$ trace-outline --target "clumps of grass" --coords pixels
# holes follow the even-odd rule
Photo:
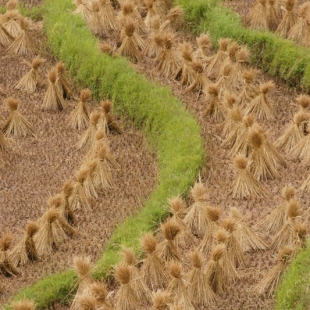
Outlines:
[[[31,67],[31,69],[16,83],[14,87],[17,89],[23,90],[29,93],[33,93],[36,89],[39,84],[42,84],[42,78],[39,73],[38,70],[41,65],[45,62],[45,59],[39,57],[35,57],[32,61],[32,63],[30,63],[26,62],[27,65]]]
[[[34,131],[31,125],[24,117],[19,111],[18,109],[20,102],[19,100],[11,97],[10,97],[6,99],[6,101],[8,108],[11,112],[9,117],[2,129],[4,134],[7,136],[22,137],[26,137],[24,136],[30,135],[35,136]]]

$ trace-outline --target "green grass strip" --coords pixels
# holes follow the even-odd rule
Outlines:
[[[198,0],[194,1],[182,0],[174,0],[174,3],[183,7],[185,11],[186,19],[193,31],[197,34],[205,32],[209,32],[215,42],[220,38],[227,37],[231,38],[249,46],[251,50],[253,63],[259,67],[264,71],[272,75],[276,78],[280,78],[285,81],[288,85],[300,88],[306,91],[310,91],[310,50],[300,46],[290,40],[283,39],[270,32],[253,31],[243,26],[238,15],[227,8],[223,7],[221,0]]]
[[[175,98],[167,87],[161,87],[151,83],[145,78],[134,71],[126,60],[120,57],[112,58],[100,53],[97,47],[98,41],[89,31],[80,17],[71,15],[73,9],[72,0],[46,0],[43,8],[45,28],[51,48],[56,57],[64,62],[74,80],[82,87],[90,87],[97,98],[103,99],[108,97],[114,100],[116,112],[121,114],[133,121],[137,127],[143,130],[151,147],[156,151],[159,170],[159,180],[150,198],[143,207],[141,211],[118,226],[108,243],[102,257],[96,264],[96,270],[93,275],[97,278],[107,278],[111,276],[113,267],[119,260],[118,252],[120,248],[120,244],[132,247],[137,253],[140,246],[139,238],[144,232],[153,230],[163,218],[167,216],[167,199],[176,195],[186,193],[196,178],[199,170],[204,163],[205,157],[198,124],[183,106],[180,101]],[[17,301],[26,297],[35,301],[40,309],[47,308],[57,302],[66,302],[74,290],[76,282],[76,274],[71,270],[44,278],[31,287],[23,289],[12,300]]]

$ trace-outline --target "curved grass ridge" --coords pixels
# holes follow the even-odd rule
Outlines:
[[[246,28],[242,24],[238,15],[222,5],[222,0],[198,0],[194,1],[182,0],[174,0],[175,5],[180,5],[185,9],[186,18],[192,29],[195,33],[209,32],[215,42],[222,37],[229,37],[245,44],[251,48],[252,58],[253,63],[266,72],[285,81],[288,85],[300,88],[305,91],[310,91],[310,50],[300,46],[292,41],[285,39],[279,37],[273,33],[256,31]]]
[[[107,245],[102,257],[96,264],[96,270],[93,275],[97,278],[110,278],[113,266],[119,261],[118,252],[121,244],[131,247],[137,251],[140,247],[139,239],[142,233],[154,229],[162,218],[166,216],[168,212],[166,207],[168,198],[186,192],[194,181],[205,160],[205,156],[200,135],[200,128],[194,119],[176,98],[172,96],[171,91],[166,87],[160,87],[151,83],[145,78],[134,71],[126,60],[122,58],[111,58],[100,53],[97,47],[98,41],[90,32],[81,18],[71,14],[73,8],[72,0],[46,0],[44,4],[45,8],[44,23],[49,42],[55,56],[64,62],[74,80],[82,87],[90,87],[97,98],[111,98],[114,102],[116,111],[130,119],[140,128],[144,131],[151,147],[156,151],[159,170],[159,179],[155,189],[141,211],[117,227]],[[75,288],[76,280],[76,274],[70,270],[44,278],[31,287],[24,289],[14,297],[13,301],[21,300],[26,297],[35,301],[39,309],[47,308],[57,302],[66,302]],[[11,308],[7,304],[6,309]]]

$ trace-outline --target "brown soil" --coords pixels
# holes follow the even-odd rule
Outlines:
[[[64,181],[74,177],[84,160],[84,156],[87,151],[77,149],[76,144],[81,133],[67,126],[67,120],[77,101],[73,99],[67,102],[69,107],[61,113],[51,113],[42,111],[42,101],[47,86],[40,87],[33,95],[15,90],[13,86],[29,69],[24,60],[31,61],[32,57],[24,57],[13,55],[6,55],[5,50],[0,48],[0,82],[7,90],[7,95],[20,99],[20,111],[33,126],[36,137],[30,137],[9,139],[10,148],[4,156],[5,164],[0,170],[0,233],[8,231],[14,235],[14,245],[22,236],[27,222],[39,219],[47,208],[47,202],[48,198],[60,192]],[[155,185],[157,177],[157,167],[155,155],[149,148],[143,133],[137,130],[132,123],[117,116],[117,119],[124,131],[123,134],[109,134],[108,139],[112,154],[120,168],[113,170],[114,188],[105,195],[100,194],[98,199],[92,201],[92,212],[76,211],[77,220],[74,226],[80,234],[72,239],[67,240],[59,245],[58,251],[48,259],[19,268],[20,273],[17,277],[7,278],[1,277],[0,305],[5,303],[21,288],[32,284],[45,276],[67,268],[72,265],[72,258],[78,255],[82,256],[89,255],[93,261],[97,260],[103,252],[106,242],[116,226],[129,216],[137,212],[151,193]],[[45,48],[47,46],[41,23],[33,33],[36,41],[41,43],[40,55],[46,58],[47,62],[42,65],[41,73],[46,81],[46,73],[56,62]],[[4,100],[0,107],[0,114],[7,120],[8,112]],[[74,89],[74,96],[78,97],[79,89]],[[93,101],[91,105],[93,110],[98,103]]]

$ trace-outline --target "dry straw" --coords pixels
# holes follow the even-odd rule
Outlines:
[[[221,90],[221,98],[222,98],[224,93],[227,92],[234,92],[235,90],[234,86],[232,81],[235,73],[234,71],[234,67],[230,62],[226,62],[221,68],[220,73],[220,75],[217,81],[217,83]]]
[[[2,235],[2,236],[0,240],[0,275],[8,276],[14,276],[19,274],[19,273],[11,259],[9,253],[10,248],[11,248],[13,236],[9,233],[7,232]]]
[[[84,186],[84,183],[89,173],[89,169],[83,167],[77,172],[76,177],[76,182],[75,182],[72,194],[71,201],[71,205],[73,210],[80,209],[89,211],[91,208],[91,203],[90,198],[87,194],[86,190]]]
[[[11,97],[10,97],[6,99],[6,101],[8,108],[11,112],[9,117],[2,129],[4,134],[7,136],[22,137],[24,137],[28,135],[33,135],[34,137],[34,131],[31,125],[18,110],[19,103],[20,103],[18,99],[15,99]]]
[[[255,83],[255,79],[257,72],[255,69],[245,69],[242,74],[243,82],[242,90],[239,98],[240,105],[246,108],[252,100],[254,100],[259,94],[260,93],[259,88]]]
[[[0,22],[0,44],[5,47],[7,47],[12,43],[13,39],[13,38],[4,27]]]
[[[158,15],[158,12],[156,11],[155,0],[145,0],[145,4],[146,10],[147,11],[146,15],[144,19],[144,22],[146,26],[148,29],[152,29],[153,27],[153,21],[156,16],[159,16],[161,20],[163,20],[163,16]]]
[[[206,97],[207,107],[204,114],[207,116],[209,116],[216,121],[219,121],[224,119],[224,108],[220,98],[220,86],[217,84],[213,83],[214,84],[208,84],[205,90],[206,94]]]
[[[103,42],[100,42],[98,48],[99,46],[99,50],[104,54],[108,54],[107,55],[112,57],[116,56],[116,53],[114,47],[107,43]]]
[[[13,302],[11,305],[12,309],[15,310],[34,310],[36,309],[36,305],[35,302],[26,298],[22,300],[17,302]]]
[[[152,58],[156,58],[158,55],[161,49],[161,44],[157,44],[161,39],[159,28],[160,28],[160,18],[161,17],[157,16],[153,19],[152,25],[152,29],[150,29],[149,35],[147,39],[145,41],[145,45],[143,51],[142,50],[143,55],[145,55]]]
[[[209,64],[212,59],[211,53],[212,45],[212,41],[210,36],[208,35],[210,34],[204,34],[204,33],[197,37],[196,40],[198,48],[194,51],[193,55],[196,60],[200,61],[205,65]]]
[[[193,73],[191,69],[191,65],[194,59],[193,56],[193,48],[191,44],[187,42],[184,42],[179,44],[179,51],[180,59],[182,60],[182,64],[180,68],[175,77],[177,78],[181,75],[180,83],[187,86],[191,84],[194,80],[194,78]]]
[[[56,86],[62,95],[64,99],[70,99],[72,96],[72,91],[68,81],[65,75],[65,67],[63,62],[58,62],[55,67],[57,73]]]
[[[257,30],[267,31],[268,29],[268,19],[267,0],[256,0],[255,4],[254,5],[250,11],[248,17],[248,23],[251,28]]]
[[[279,14],[278,14],[276,5],[278,0],[268,0],[267,13],[267,21],[269,30],[275,31],[277,28],[280,22]]]
[[[309,192],[310,190],[310,173],[309,175],[306,179],[302,184],[300,188],[301,191],[305,191]]]
[[[301,44],[309,32],[309,28],[308,26],[307,19],[309,15],[310,7],[310,2],[306,2],[301,5],[299,15],[300,16],[295,24],[290,30],[288,33],[288,38],[297,42]]]
[[[90,6],[91,12],[90,19],[88,22],[88,26],[92,33],[100,37],[104,35],[105,31],[105,30],[103,27],[102,18],[102,14],[100,5],[99,0],[95,1],[90,2]]]
[[[21,34],[22,30],[20,24],[20,23],[23,18],[16,10],[8,10],[2,17],[2,19],[1,24],[2,24],[4,28],[10,36],[10,39],[12,39],[12,41],[18,37]]]
[[[113,106],[112,102],[109,100],[105,100],[101,102],[101,107],[104,118],[105,118],[108,130],[119,134],[123,133],[123,131],[121,127],[118,123],[115,117],[112,112]]]
[[[301,160],[301,164],[307,166],[310,164],[310,128],[306,130],[307,134],[301,138],[301,140],[297,143],[295,147],[293,147],[289,154],[290,157],[292,158]]]
[[[93,297],[94,297],[98,306],[103,308],[105,310],[113,310],[112,304],[108,301],[109,293],[105,284],[106,283],[100,282],[95,282],[89,285],[89,294]]]
[[[179,6],[174,6],[176,7],[171,8],[167,14],[164,21],[160,27],[160,31],[172,31],[178,29],[184,22],[184,12],[183,8]]]
[[[169,293],[166,291],[157,290],[154,294],[153,297],[153,305],[152,310],[171,310],[170,305],[173,301],[173,296]]]
[[[61,212],[68,222],[68,223],[72,224],[76,222],[76,218],[74,213],[72,209],[72,201],[71,196],[72,198],[75,188],[75,184],[73,180],[69,180],[64,182],[61,195],[62,197],[62,203],[60,207]]]
[[[81,16],[87,24],[91,19],[91,10],[89,6],[89,3],[82,0],[75,0],[76,9],[73,11],[73,15],[81,15]]]
[[[295,6],[295,0],[286,0],[285,7],[285,12],[281,21],[277,29],[276,30],[276,34],[283,37],[288,37],[288,35],[293,26],[296,24],[297,20],[297,16]]]
[[[42,84],[42,78],[39,73],[38,70],[41,65],[45,62],[45,59],[38,57],[37,57],[32,60],[32,63],[30,63],[26,62],[29,67],[30,65],[31,69],[13,86],[17,89],[23,90],[29,93],[33,93],[36,89],[39,84]]]
[[[114,9],[110,0],[101,0],[99,1],[100,5],[100,20],[102,28],[106,31],[113,30],[115,31],[118,30],[118,24],[116,20],[116,15]]]

